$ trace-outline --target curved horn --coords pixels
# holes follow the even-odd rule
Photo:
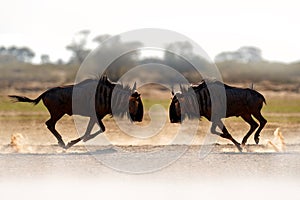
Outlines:
[[[136,86],[136,82],[135,82],[133,88],[132,89],[133,93],[135,91],[137,87]]]
[[[180,83],[179,86],[180,84],[180,88],[181,92],[183,92],[183,88],[184,89]]]
[[[174,92],[174,85],[172,85],[171,88],[171,93],[173,97],[175,93]]]

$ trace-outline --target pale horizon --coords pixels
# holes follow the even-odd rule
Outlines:
[[[2,0],[3,9],[0,15],[1,19],[0,26],[0,46],[8,47],[14,45],[19,47],[26,46],[32,49],[36,54],[34,60],[37,64],[40,60],[40,54],[49,54],[51,62],[61,58],[66,62],[72,54],[64,48],[70,43],[75,33],[82,30],[91,30],[89,41],[95,36],[104,34],[117,35],[129,31],[142,28],[156,28],[172,30],[188,37],[200,45],[213,61],[216,55],[225,51],[235,51],[243,46],[253,46],[261,49],[263,58],[269,61],[286,62],[284,63],[296,62],[300,60],[300,45],[298,22],[300,15],[297,1],[282,1],[278,2],[268,1],[241,1],[232,0],[224,2],[220,1],[185,1],[181,3],[175,3],[171,1],[153,1],[142,4],[138,1],[117,2],[113,1],[101,2],[88,0],[83,4],[79,2],[57,0],[42,2],[35,0],[24,1],[18,0]],[[96,47],[96,44],[90,46]]]

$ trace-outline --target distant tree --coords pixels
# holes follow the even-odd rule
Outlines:
[[[258,62],[263,60],[261,50],[255,47],[247,46],[246,47],[242,47],[237,50],[238,51],[228,52],[223,52],[219,54],[215,57],[215,62],[232,61],[242,62],[245,63]]]
[[[87,40],[90,33],[90,31],[88,30],[83,30],[77,33],[76,34],[72,40],[71,44],[67,45],[66,48],[68,50],[72,52],[73,54],[72,58],[71,58],[70,62],[74,62],[80,64],[81,64],[89,53],[90,51],[91,50],[86,47],[87,43]]]
[[[0,49],[0,55],[5,55],[7,52],[6,48],[3,46],[1,46]]]
[[[247,63],[252,62],[258,62],[263,60],[262,55],[262,54],[261,50],[255,47],[250,47],[251,46],[247,47],[241,47],[238,51],[241,55],[243,61]]]
[[[191,56],[193,56],[193,47],[191,43],[187,41],[178,41],[167,45],[166,48],[166,49],[171,51],[177,54],[178,54],[190,57]]]
[[[17,59],[22,62],[31,62],[32,58],[34,58],[35,54],[30,48],[26,47],[22,47],[22,48],[17,49]]]
[[[6,49],[2,48],[2,51],[5,52],[5,55],[14,57],[17,61],[24,62],[31,62],[32,58],[36,55],[35,54],[31,49],[27,47],[23,47],[19,48],[15,46],[12,46]]]
[[[129,70],[137,65],[138,59],[139,51],[132,51],[132,50],[139,48],[143,46],[143,44],[137,41],[127,41],[125,42],[121,40],[121,37],[117,36],[111,37],[110,35],[104,34],[105,35],[100,35],[95,37],[92,41],[102,45],[101,47],[103,52],[104,52],[108,55],[119,55],[119,57],[110,64],[106,70],[106,73],[110,75],[110,79],[114,81],[116,81],[125,73]],[[121,55],[125,52],[127,52],[130,51],[131,53],[125,55]],[[104,43],[102,43],[106,40],[108,41]],[[107,40],[109,38],[111,39]]]
[[[194,51],[193,46],[190,42],[186,41],[179,41],[170,44],[166,46],[166,50],[167,50],[164,55],[164,62],[166,65],[171,67],[175,69],[185,76],[190,80],[188,81],[195,82],[200,80],[203,78],[198,72],[193,65],[194,63],[198,66],[203,66],[203,69],[210,65],[208,61],[200,55],[195,54]]]
[[[43,54],[42,54],[40,58],[41,62],[41,64],[45,64],[50,63],[50,59],[49,55]]]
[[[10,55],[17,57],[18,53],[18,48],[14,46],[10,46],[12,47],[7,48],[7,54]]]
[[[65,62],[61,59],[58,59],[56,62],[57,65],[63,65],[64,63]]]
[[[107,39],[111,37],[109,34],[103,34],[105,35],[100,35],[95,37],[93,40],[93,42],[95,42],[99,44],[100,44]]]
[[[15,56],[11,55],[8,53],[8,49],[6,47],[2,46],[0,48],[0,63],[9,63],[16,62],[17,60],[17,58]]]

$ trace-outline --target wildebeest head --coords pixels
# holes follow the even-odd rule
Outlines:
[[[140,95],[141,95],[136,89],[136,84],[135,82],[133,89],[132,88],[132,93],[130,97],[129,98],[129,113],[132,121],[136,121],[141,122],[143,118],[143,103],[142,103]]]
[[[170,122],[173,123],[181,123],[182,119],[181,107],[180,106],[180,101],[183,97],[183,95],[179,92],[178,91],[175,95],[173,91],[172,90],[172,95],[173,95],[171,103],[169,109],[169,114]]]

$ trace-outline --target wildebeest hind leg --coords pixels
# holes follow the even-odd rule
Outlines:
[[[244,137],[242,141],[242,145],[245,145],[247,141],[247,140],[250,136],[255,130],[258,126],[258,125],[251,116],[252,115],[247,114],[247,115],[240,116],[250,125],[250,130],[248,132]]]
[[[58,141],[58,145],[63,148],[65,148],[65,144],[63,140],[62,139],[61,135],[59,134],[55,128],[56,123],[63,115],[63,114],[61,115],[57,115],[55,116],[51,115],[51,118],[47,121],[46,122],[47,127],[56,138]]]
[[[262,130],[267,122],[267,120],[262,116],[260,112],[256,113],[252,115],[260,122],[260,125],[254,136],[254,139],[257,145],[259,142],[259,138],[261,130]]]

